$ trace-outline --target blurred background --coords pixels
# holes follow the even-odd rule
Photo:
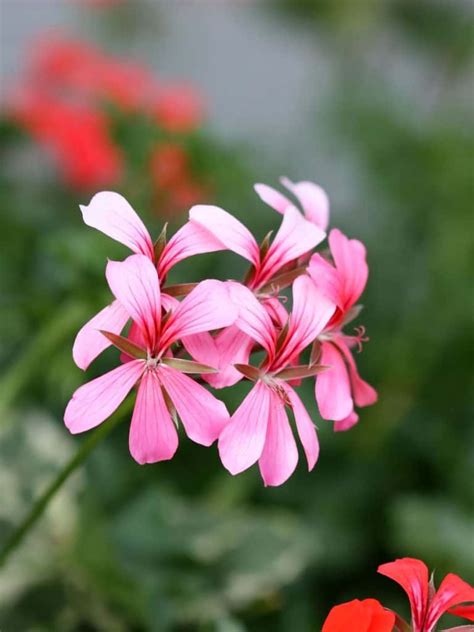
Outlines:
[[[1,0],[1,205],[0,542],[85,438],[69,435],[62,422],[63,409],[75,387],[117,362],[110,350],[85,375],[72,363],[71,346],[78,328],[109,300],[103,275],[106,258],[123,258],[129,251],[83,224],[78,207],[100,189],[123,192],[157,237],[165,220],[174,231],[195,202],[215,203],[234,213],[261,238],[276,225],[276,215],[256,198],[251,187],[258,180],[275,186],[280,175],[319,182],[331,196],[331,224],[366,242],[371,272],[361,319],[371,339],[358,359],[361,374],[379,390],[379,404],[361,411],[360,423],[347,433],[333,433],[331,424],[318,418],[310,383],[302,394],[319,428],[322,456],[310,475],[302,460],[294,476],[282,488],[264,489],[256,467],[233,479],[218,462],[217,452],[183,440],[173,461],[141,467],[128,455],[128,422],[119,425],[69,481],[0,574],[0,628],[4,631],[317,631],[332,604],[355,598],[375,597],[407,616],[407,604],[398,587],[375,573],[378,564],[404,555],[422,558],[440,579],[447,571],[474,580],[474,438],[471,390],[472,297],[468,278],[473,236],[473,82],[474,10],[470,0],[282,0],[253,2],[170,0]],[[239,278],[245,270],[240,258],[227,253],[190,259],[173,270],[172,281]],[[232,412],[248,388],[244,383],[219,393]]]

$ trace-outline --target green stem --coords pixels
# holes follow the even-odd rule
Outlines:
[[[102,424],[86,438],[77,451],[59,472],[35,503],[24,519],[12,533],[9,537],[0,551],[0,567],[5,563],[7,559],[15,550],[20,545],[24,538],[42,515],[52,499],[74,471],[79,467],[92,451],[99,442],[104,439],[132,408],[132,400],[130,397],[125,404],[106,422]]]

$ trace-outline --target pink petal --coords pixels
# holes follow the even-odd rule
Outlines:
[[[308,266],[307,271],[320,291],[343,311],[345,308],[345,291],[342,277],[336,268],[327,261],[319,254],[314,254],[311,258]]]
[[[335,305],[318,290],[308,275],[302,275],[295,280],[292,287],[293,293],[293,307],[290,317],[288,335],[278,355],[277,366],[284,367],[296,355],[313,342],[326,326],[335,310]]]
[[[297,367],[302,364],[301,363],[301,359],[300,354],[296,354],[298,355],[293,356],[288,365],[289,368]],[[288,380],[284,382],[292,387],[297,387],[301,386],[303,379],[301,378],[293,378],[295,379]]]
[[[281,327],[285,325],[288,319],[288,313],[284,306],[277,297],[272,297],[267,299],[262,300],[262,304],[271,318],[274,323]]]
[[[283,214],[288,207],[293,204],[283,195],[275,189],[265,184],[258,183],[254,185],[254,190],[263,202],[278,212]]]
[[[345,304],[344,309],[346,310],[356,303],[363,291],[367,282],[368,274],[368,267],[366,261],[366,253],[364,245],[359,240],[349,240],[340,230],[332,229],[329,235],[329,241],[331,252],[333,257],[344,288]]]
[[[348,372],[341,354],[335,346],[329,342],[323,342],[320,364],[332,367],[316,377],[316,397],[320,413],[323,419],[338,421],[342,420],[349,416],[353,411],[353,401],[351,395],[351,390]]]
[[[83,326],[78,333],[75,339],[72,352],[74,361],[79,368],[86,370],[92,361],[103,351],[111,345],[110,341],[99,331],[105,330],[119,335],[122,331],[130,317],[127,312],[117,300],[116,300],[104,308]]]
[[[178,299],[163,292],[162,291],[160,298],[161,303],[161,307],[167,312],[171,310],[171,309],[175,309],[179,304],[180,303]]]
[[[474,602],[474,588],[455,574],[448,574],[443,580],[430,604],[424,625],[427,632],[432,632],[436,624],[444,613],[455,606],[468,602]]]
[[[319,457],[319,443],[315,426],[310,417],[302,401],[294,389],[286,385],[285,390],[291,403],[298,433],[299,437],[304,449],[308,465],[308,472],[313,469]]]
[[[229,420],[229,415],[224,404],[216,398],[202,386],[189,377],[170,367],[160,365],[157,370],[159,378],[173,403],[184,426],[187,436],[197,443],[207,446],[211,445],[218,437]]]
[[[378,569],[379,573],[397,582],[404,590],[407,593],[410,603],[414,628],[414,632],[421,632],[425,630],[424,623],[428,605],[428,570],[426,566],[422,561],[411,558],[402,558],[390,563],[382,564]]]
[[[348,430],[358,423],[359,419],[359,415],[353,411],[349,416],[344,419],[335,422],[333,427],[335,432],[347,431]]]
[[[264,448],[259,460],[259,468],[263,479],[266,486],[278,486],[284,483],[291,475],[295,470],[298,460],[298,453],[295,441],[286,413],[284,403],[277,394],[272,392],[271,405],[266,434]]]
[[[312,280],[306,275],[302,275],[295,280],[292,287],[293,295],[293,305],[290,320],[290,328],[294,336],[298,341],[298,347],[302,349],[312,342],[324,329],[335,310],[335,305],[318,290]]]
[[[232,325],[218,334],[215,339],[216,349],[218,356],[218,364],[219,372],[215,374],[210,374],[203,376],[209,384],[215,388],[222,388],[234,385],[244,377],[233,365],[238,363],[247,364],[254,344],[253,340],[245,333],[238,329],[236,325]]]
[[[106,270],[106,278],[113,293],[127,311],[132,319],[140,328],[150,348],[155,346],[161,315],[159,280],[155,266],[148,258],[142,255],[132,255],[122,262],[109,261]]]
[[[74,434],[88,430],[100,424],[114,412],[130,391],[143,372],[145,365],[143,360],[135,360],[124,364],[105,374],[83,385],[76,390],[67,406],[64,417],[65,426]]]
[[[220,369],[218,373],[201,375],[203,379],[215,388],[221,388],[233,385],[243,378],[242,374],[233,367],[233,363],[247,363],[254,344],[253,340],[233,325],[220,331],[215,338],[208,331],[180,338],[184,347],[194,360],[215,368]]]
[[[223,245],[205,229],[193,222],[188,221],[173,235],[166,245],[159,259],[158,266],[159,277],[163,279],[171,268],[179,262],[185,259],[195,255],[217,251],[224,249]]]
[[[288,263],[293,261],[313,248],[321,242],[326,236],[325,232],[315,225],[305,219],[295,207],[290,206],[284,214],[282,223],[264,259],[258,278],[258,282],[260,287],[272,277]]]
[[[369,384],[361,378],[357,370],[357,367],[352,354],[350,350],[344,342],[342,337],[338,337],[337,344],[344,356],[348,365],[354,401],[357,406],[362,407],[368,406],[373,404],[377,401],[378,397],[376,390]]]
[[[307,181],[302,181],[294,183],[287,178],[283,177],[279,181],[296,196],[302,207],[307,219],[326,232],[329,222],[329,200],[327,194],[321,187],[314,183]]]
[[[268,386],[258,381],[232,416],[230,422],[219,437],[218,446],[220,457],[223,464],[230,473],[235,475],[249,468],[260,458],[264,445],[270,409],[272,393]]]
[[[202,332],[180,338],[186,350],[193,359],[198,362],[212,367],[217,369],[219,366],[219,354],[217,348],[215,339],[207,332]]]
[[[164,400],[159,381],[154,370],[146,370],[140,383],[130,428],[129,441],[130,452],[135,460],[140,464],[151,463],[171,459],[174,455],[178,446],[178,437],[176,429]]]
[[[129,247],[133,252],[143,254],[153,260],[154,256],[152,240],[144,224],[124,197],[117,193],[111,192],[102,192],[95,194],[88,206],[80,206],[85,223]]]
[[[229,326],[236,320],[238,312],[230,298],[229,290],[226,283],[214,280],[207,280],[200,283],[190,293],[172,312],[163,329],[161,336],[160,347],[165,348],[181,337]]]
[[[244,225],[230,214],[217,206],[203,205],[198,205],[191,208],[189,214],[190,220],[205,229],[215,238],[221,243],[222,247],[230,250],[240,255],[248,260],[256,266],[259,264],[260,258],[258,245],[251,233]]]
[[[236,327],[244,332],[263,347],[271,357],[274,354],[276,342],[276,335],[275,328],[267,311],[250,290],[241,284],[234,282],[227,282],[231,299],[238,309],[238,317],[235,323]]]

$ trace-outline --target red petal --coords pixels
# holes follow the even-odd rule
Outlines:
[[[425,627],[427,632],[431,632],[441,616],[451,608],[466,602],[474,602],[474,588],[468,584],[455,574],[448,574],[444,579],[438,589],[430,605],[426,618]]]
[[[421,632],[427,611],[428,603],[428,570],[426,566],[422,561],[410,558],[404,558],[379,566],[378,572],[397,582],[405,591],[409,598],[412,614],[414,632]]]
[[[465,606],[458,606],[449,610],[448,612],[453,615],[467,619],[474,622],[474,605],[467,605]]]
[[[355,600],[333,607],[322,628],[322,632],[366,632],[392,632],[394,626],[395,618],[394,614],[384,609],[382,605],[376,600],[372,599],[368,599],[363,601]]]

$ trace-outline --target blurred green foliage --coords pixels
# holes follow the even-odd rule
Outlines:
[[[349,160],[360,179],[348,209],[333,208],[332,224],[367,242],[371,275],[362,319],[372,339],[358,359],[364,376],[379,389],[379,404],[362,412],[360,424],[348,433],[334,434],[328,423],[320,421],[321,460],[309,476],[303,464],[283,488],[264,489],[255,469],[232,479],[221,467],[215,449],[206,450],[184,439],[173,462],[140,468],[128,455],[126,421],[94,453],[80,474],[66,486],[36,530],[4,570],[0,583],[0,628],[5,631],[148,631],[215,630],[219,632],[317,630],[333,603],[371,596],[407,615],[407,603],[397,587],[376,574],[377,564],[402,556],[418,556],[435,570],[438,582],[446,572],[457,572],[467,580],[474,579],[474,433],[472,421],[472,295],[468,285],[472,265],[474,132],[463,95],[472,60],[472,15],[466,2],[300,2],[289,0],[269,6],[282,19],[301,16],[336,64],[337,74],[322,113],[327,128],[317,150]],[[35,162],[26,177],[16,166],[22,157],[14,130],[4,125],[1,131],[7,167],[1,173],[1,250],[6,264],[0,268],[2,291],[1,333],[4,374],[0,381],[0,538],[16,524],[40,489],[82,439],[68,435],[60,420],[69,394],[85,378],[71,361],[70,350],[76,328],[108,300],[102,272],[107,257],[124,257],[126,250],[83,225],[76,204],[88,200],[43,177]],[[261,237],[274,225],[275,217],[255,200],[250,185],[261,176],[247,149],[224,148],[205,130],[192,141],[191,151],[207,174],[211,174],[217,203],[240,217]],[[381,33],[400,42],[410,60],[428,70],[430,89],[402,90],[388,70],[389,56],[373,64]],[[226,253],[183,262],[173,281],[242,275],[242,262]],[[123,190],[157,236],[162,220],[151,214],[133,182]],[[240,385],[221,394],[233,411],[247,387]],[[116,360],[111,350],[87,374],[93,376]],[[317,419],[310,386],[302,395]],[[285,164],[279,157],[270,170],[275,176]]]

